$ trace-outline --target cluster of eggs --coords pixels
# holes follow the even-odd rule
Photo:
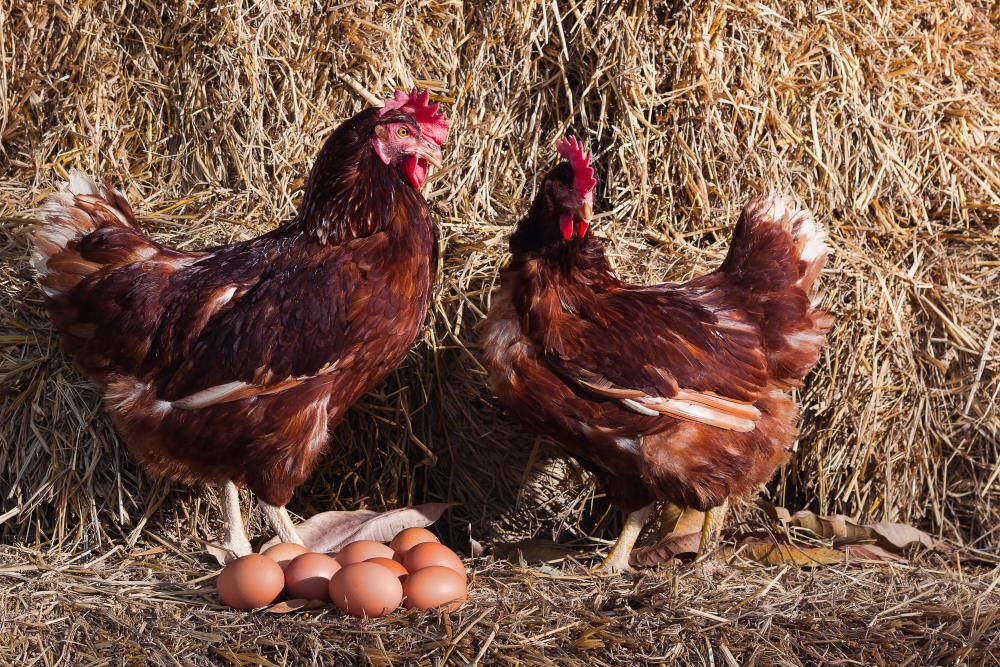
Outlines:
[[[434,534],[422,527],[402,530],[389,544],[368,540],[355,541],[345,546],[334,556],[308,551],[301,545],[286,543],[274,545],[262,553],[245,556],[228,563],[217,579],[217,591],[223,602],[236,609],[248,610],[270,605],[285,591],[291,599],[331,601],[343,611],[354,616],[371,618],[387,615],[403,604],[407,608],[431,609],[446,605],[453,611],[467,598],[467,581],[464,565],[455,552],[440,543]]]

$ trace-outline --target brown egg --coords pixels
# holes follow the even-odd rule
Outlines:
[[[408,608],[414,607],[423,610],[439,607],[448,603],[447,609],[453,611],[459,607],[468,596],[467,586],[465,576],[459,574],[450,568],[441,566],[429,566],[411,574],[403,584],[405,598],[404,605]]]
[[[331,600],[343,611],[353,616],[373,618],[389,614],[400,605],[403,595],[402,585],[398,577],[384,566],[369,562],[348,564],[335,574],[330,583],[329,591]]]
[[[293,559],[285,570],[285,577],[286,587],[289,597],[316,600],[329,601],[329,591],[330,581],[334,574],[341,569],[340,563],[330,556],[320,553],[305,553]]]
[[[284,570],[291,561],[298,556],[308,551],[304,546],[293,543],[279,543],[270,547],[263,552],[264,555],[276,561],[280,567]]]
[[[440,541],[432,532],[424,528],[418,528],[414,527],[405,529],[396,535],[389,545],[395,553],[394,559],[402,563],[406,552],[418,544],[429,542],[439,543]]]
[[[417,545],[408,551],[404,559],[403,564],[410,573],[414,573],[427,567],[434,566],[441,566],[450,568],[465,577],[466,573],[464,565],[455,552],[442,544],[426,542]]]
[[[339,551],[336,557],[339,563],[343,566],[363,562],[371,558],[378,557],[392,558],[394,553],[392,549],[383,543],[370,540],[360,540],[349,544]]]
[[[375,563],[387,568],[398,576],[401,580],[408,576],[409,573],[403,565],[396,560],[383,557],[375,557],[364,562]]]
[[[216,582],[218,594],[224,603],[235,609],[249,610],[269,605],[280,595],[285,583],[284,573],[279,565],[272,559],[260,554],[252,554],[242,557],[226,565]]]

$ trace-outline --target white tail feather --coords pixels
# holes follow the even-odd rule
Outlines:
[[[792,234],[800,260],[812,264],[824,262],[829,250],[827,243],[828,234],[825,228],[817,222],[808,209],[802,208],[786,196],[771,194],[759,202],[760,209],[767,210],[774,224],[781,226]]]
[[[71,169],[69,176],[69,181],[60,183],[57,191],[47,197],[39,209],[35,229],[35,242],[31,258],[31,265],[37,277],[41,278],[49,274],[48,262],[52,254],[66,248],[71,242],[84,236],[95,228],[91,217],[77,207],[76,196],[88,196],[107,197],[96,181],[79,170]],[[51,297],[58,295],[60,291],[46,286],[45,293]],[[112,209],[124,223],[128,224],[124,216],[116,209]]]

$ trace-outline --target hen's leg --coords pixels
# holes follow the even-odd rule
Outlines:
[[[224,547],[239,557],[252,553],[252,549],[247,538],[241,514],[238,489],[233,481],[227,481],[222,486],[222,498],[225,526],[225,538]]]
[[[698,553],[698,560],[703,558],[717,549],[721,532],[728,510],[728,498],[720,505],[706,512],[701,532],[701,538]]]
[[[304,545],[295,527],[284,506],[273,506],[261,500],[261,505],[263,508],[268,521],[282,542]]]
[[[646,506],[630,513],[622,530],[611,551],[602,563],[602,570],[611,573],[616,573],[629,569],[629,557],[633,547],[639,536],[655,504],[651,503]]]

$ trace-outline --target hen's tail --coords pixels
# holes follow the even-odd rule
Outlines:
[[[149,239],[136,227],[133,211],[120,191],[106,184],[101,186],[78,170],[71,170],[69,182],[62,183],[58,191],[47,198],[43,204],[34,228],[32,262],[39,282],[48,296],[53,299],[67,294],[85,278],[105,267],[123,264],[151,257],[161,251],[162,247]]]
[[[143,234],[136,226],[133,212],[122,193],[108,185],[100,185],[77,170],[72,170],[68,183],[61,184],[60,189],[46,199],[34,226],[32,264],[39,282],[50,299],[55,299],[70,292],[85,278],[103,268],[148,258],[160,252],[161,247]]]
[[[826,232],[807,210],[801,209],[782,197],[771,196],[752,200],[745,206],[734,232],[729,252],[720,269],[746,295],[748,308],[757,317],[763,331],[765,348],[773,380],[784,386],[797,386],[815,363],[826,342],[826,333],[832,325],[832,317],[813,301],[813,286],[825,263],[829,251],[826,241]]]
[[[128,355],[142,349],[142,341],[150,335],[149,327],[157,320],[151,315],[162,280],[158,280],[164,263],[192,258],[186,254],[166,248],[149,239],[136,227],[133,212],[122,194],[109,185],[101,185],[77,171],[72,171],[69,180],[44,202],[34,226],[32,264],[46,296],[46,304],[55,328],[62,333],[62,348],[72,355],[78,368],[102,383],[108,372],[130,368],[137,362]],[[119,339],[125,333],[137,341],[135,345],[116,348],[107,341]],[[143,313],[144,317],[124,317],[128,312]],[[146,264],[148,260],[162,267],[159,271]]]

